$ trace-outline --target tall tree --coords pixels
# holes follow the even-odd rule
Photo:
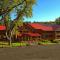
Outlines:
[[[6,27],[6,34],[8,41],[9,39],[10,45],[12,40],[13,39],[11,39],[13,35],[17,35],[19,33],[18,28],[18,26],[22,26],[23,24],[23,17],[31,17],[32,15],[32,11],[33,5],[34,5],[36,1],[34,0],[0,0],[0,17],[2,17],[0,20],[3,20]],[[13,10],[16,14],[16,18],[12,21],[11,20],[11,16],[9,15],[13,14]]]
[[[58,17],[55,21],[56,24],[60,24],[60,17]]]

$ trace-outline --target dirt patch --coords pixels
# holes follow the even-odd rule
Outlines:
[[[60,45],[58,44],[54,44],[56,45],[51,45],[43,46],[39,45],[41,46],[31,46],[27,47],[13,48],[0,48],[0,59],[3,60],[60,60]]]

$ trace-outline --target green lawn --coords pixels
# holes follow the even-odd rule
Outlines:
[[[37,42],[39,41],[30,43],[28,42],[20,42],[12,43],[11,46],[7,43],[9,42],[0,42],[0,47],[15,47],[26,46],[35,45],[48,44],[55,44],[50,42],[52,41],[45,40],[43,41],[41,41]]]
[[[26,46],[26,43],[22,42],[24,43],[20,42],[22,43],[12,43],[12,47],[22,46]]]

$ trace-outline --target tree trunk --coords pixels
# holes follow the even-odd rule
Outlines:
[[[9,36],[6,31],[6,36],[9,41],[9,45],[11,46],[12,40],[12,36],[11,35]]]
[[[10,47],[12,44],[12,39],[10,37],[9,42]]]

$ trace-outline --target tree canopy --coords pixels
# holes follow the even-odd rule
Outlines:
[[[58,17],[55,21],[56,24],[60,24],[60,17]]]
[[[32,15],[32,7],[35,2],[35,0],[0,0],[0,16],[5,16],[14,10],[16,10],[14,11],[18,13],[17,16],[17,20],[20,16],[24,15],[23,16],[31,17]]]
[[[17,27],[21,25],[22,25],[23,21],[22,23],[23,19],[23,17],[31,17],[32,15],[32,11],[33,5],[34,5],[36,1],[34,0],[0,0],[0,21],[4,20],[2,21],[4,21],[4,26],[5,24],[7,31],[6,29],[7,35],[6,33],[7,37],[9,36],[10,38],[13,34],[18,33],[18,29],[17,31],[18,28]],[[11,20],[11,13],[12,15],[14,11],[15,12],[17,17],[12,21]]]

